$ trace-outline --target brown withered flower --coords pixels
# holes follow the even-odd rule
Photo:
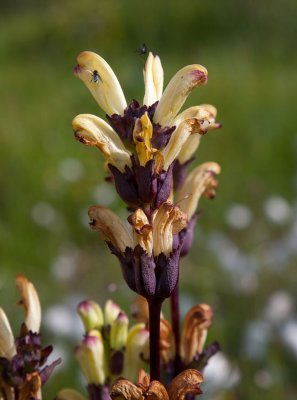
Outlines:
[[[46,365],[47,359],[52,351],[52,346],[41,347],[41,337],[39,333],[41,318],[41,309],[38,296],[33,284],[22,275],[18,275],[16,279],[16,285],[19,290],[21,297],[19,304],[24,307],[25,317],[25,321],[21,327],[19,336],[14,338],[9,322],[4,312],[0,307],[0,399],[15,400],[41,400],[42,396],[41,390],[51,374],[55,366],[61,362],[60,358],[49,365]]]
[[[112,386],[110,395],[113,400],[142,400],[146,399],[151,400],[184,400],[187,394],[198,395],[202,393],[200,386],[203,381],[203,375],[198,371],[193,369],[189,369],[182,372],[173,379],[167,388],[160,382],[155,380],[151,381],[149,375],[142,370],[139,373],[139,378],[137,384],[135,384],[128,380],[122,379],[117,380]]]

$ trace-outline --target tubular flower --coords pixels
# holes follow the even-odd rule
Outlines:
[[[74,72],[85,84],[91,92],[101,108],[106,112],[109,124],[98,117],[88,114],[82,114],[75,117],[72,123],[75,134],[75,138],[85,145],[96,147],[100,150],[107,162],[109,172],[118,193],[130,208],[136,209],[148,204],[152,211],[156,209],[170,197],[172,183],[172,169],[181,152],[181,159],[185,159],[185,147],[188,142],[199,143],[199,136],[216,125],[214,107],[208,105],[192,108],[178,115],[179,111],[191,90],[207,82],[207,72],[205,68],[199,65],[192,65],[182,68],[170,81],[163,94],[163,69],[159,57],[149,53],[144,69],[144,77],[145,89],[144,102],[142,106],[134,99],[131,104],[127,105],[120,85],[110,66],[99,55],[86,51],[79,54]]]
[[[203,381],[203,377],[201,373],[193,369],[189,369],[182,372],[172,380],[167,389],[165,387],[161,382],[155,380],[150,382],[150,376],[140,369],[137,385],[126,379],[120,379],[114,383],[111,389],[111,395],[112,399],[133,400],[142,400],[146,398],[158,400],[184,400],[187,395],[198,395],[202,394],[200,386]]]
[[[20,292],[21,298],[19,304],[24,307],[25,315],[25,321],[21,327],[19,336],[14,338],[9,322],[4,312],[0,307],[0,399],[17,400],[42,399],[41,389],[51,374],[54,367],[60,363],[60,359],[55,361],[51,365],[46,365],[46,361],[52,350],[52,345],[42,348],[39,333],[41,318],[41,310],[38,296],[33,284],[22,275],[18,275],[16,279],[16,285]]]
[[[187,226],[187,218],[186,214],[182,212],[178,206],[175,206],[168,202],[164,202],[160,207],[153,215],[151,223],[143,211],[139,209],[129,216],[128,220],[130,227],[124,225],[118,216],[111,211],[103,207],[97,206],[92,206],[89,210],[89,216],[91,220],[91,227],[99,231],[113,253],[117,256],[120,261],[124,278],[131,289],[147,298],[158,297],[163,299],[169,296],[175,287],[178,278],[179,262],[179,256],[182,244],[182,239],[176,247],[173,238]]]

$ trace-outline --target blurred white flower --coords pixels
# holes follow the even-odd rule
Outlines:
[[[207,395],[211,394],[218,390],[229,388],[235,385],[239,382],[240,378],[240,372],[237,366],[232,364],[227,358],[224,353],[220,352],[210,358],[209,362],[206,367],[204,373],[204,379],[203,392]]]
[[[34,205],[31,210],[31,216],[33,220],[38,226],[46,228],[50,228],[54,224],[57,219],[57,213],[55,209],[49,203],[45,202],[39,202]]]
[[[78,159],[72,158],[64,158],[66,159],[62,160],[59,166],[59,172],[61,177],[65,180],[71,182],[76,182],[80,180],[83,177],[84,173],[84,168],[82,164]]]
[[[267,304],[264,310],[264,316],[267,321],[273,324],[283,323],[283,321],[289,318],[292,313],[293,309],[293,300],[291,296],[288,292],[282,291],[277,291],[270,296],[268,300]]]
[[[286,345],[291,349],[297,359],[297,321],[295,320],[291,320],[284,324],[284,325],[281,331],[281,336]]]
[[[251,210],[247,207],[241,204],[233,204],[227,211],[225,217],[227,224],[233,228],[238,230],[247,228],[250,224],[252,220],[252,214]]]
[[[283,198],[279,196],[273,196],[269,198],[264,202],[264,211],[268,219],[272,222],[276,224],[281,225],[286,224],[289,220],[292,214],[292,211],[290,206],[288,202]]]

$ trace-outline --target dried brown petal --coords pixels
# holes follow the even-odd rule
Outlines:
[[[117,248],[119,251],[124,252],[127,247],[133,248],[133,240],[130,233],[121,220],[114,212],[107,208],[100,206],[91,206],[89,209],[90,226],[94,229],[99,231],[103,235],[103,240],[111,242],[113,246]]]
[[[218,183],[214,176],[220,173],[221,169],[217,163],[213,162],[206,162],[195,168],[187,177],[182,187],[179,191],[177,195],[177,200],[180,204],[181,210],[187,214],[189,221],[195,213],[200,199],[203,194],[209,198],[215,198],[215,190],[218,185]]]
[[[186,315],[184,323],[184,327],[182,335],[182,346],[181,351],[184,362],[187,365],[192,361],[194,356],[202,351],[206,338],[207,334],[207,330],[210,326],[212,322],[212,318],[213,314],[211,307],[206,304],[200,304],[192,307]]]
[[[168,392],[170,400],[184,400],[187,394],[200,395],[202,392],[200,388],[200,385],[203,381],[203,377],[201,373],[194,369],[187,369],[174,378],[171,382],[168,388]]]
[[[169,397],[167,392],[166,389],[163,384],[158,381],[152,381],[149,386],[149,388],[146,393],[146,399],[149,400],[169,400]]]
[[[32,283],[28,280],[21,274],[19,274],[16,279],[16,285],[21,295],[21,301],[18,303],[23,306],[25,311],[25,322],[28,329],[34,333],[39,332],[41,320],[41,308],[39,300],[38,295]]]
[[[128,222],[133,226],[134,239],[135,245],[138,244],[150,255],[152,255],[153,239],[152,231],[152,227],[149,223],[148,219],[145,213],[141,209],[137,209],[135,212],[128,217]]]
[[[131,400],[143,400],[144,398],[142,389],[137,386],[128,380],[124,379],[119,379],[112,385],[110,394],[112,399],[116,399],[116,400],[120,399]]]
[[[34,372],[31,374],[27,374],[26,379],[26,381],[24,385],[20,390],[19,396],[18,399],[21,400],[27,400],[33,398],[37,398],[41,400],[41,385],[42,385],[40,376],[39,376],[38,372]]]
[[[138,381],[137,385],[143,389],[144,391],[148,389],[150,382],[150,375],[145,372],[144,369],[141,368],[139,371],[138,376]]]
[[[154,255],[157,256],[163,252],[167,257],[171,253],[173,244],[173,236],[180,232],[187,224],[187,215],[183,212],[182,212],[178,206],[175,206],[169,202],[164,202],[156,213],[153,224]]]

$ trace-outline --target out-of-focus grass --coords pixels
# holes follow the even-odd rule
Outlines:
[[[297,252],[292,251],[282,263],[272,259],[289,251],[283,237],[290,238],[296,201],[296,122],[297,84],[295,43],[297,35],[296,15],[297,7],[293,1],[276,2],[234,1],[152,1],[146,4],[135,1],[55,1],[47,2],[28,1],[1,5],[0,26],[1,84],[0,209],[0,304],[14,316],[14,304],[18,296],[11,290],[16,272],[23,272],[36,283],[44,308],[60,303],[72,304],[73,298],[92,297],[102,302],[111,295],[127,309],[133,297],[124,284],[117,263],[97,237],[85,224],[88,206],[98,201],[108,201],[113,209],[119,210],[123,207],[102,184],[104,177],[100,155],[73,140],[70,121],[76,114],[85,112],[103,115],[85,88],[71,73],[78,52],[87,49],[97,51],[109,61],[123,85],[128,101],[134,98],[141,100],[143,95],[142,75],[143,59],[134,52],[143,41],[151,50],[161,55],[166,82],[182,65],[199,62],[209,70],[209,84],[190,95],[187,105],[211,103],[217,106],[224,129],[204,136],[195,163],[214,159],[222,165],[218,198],[213,202],[201,201],[202,214],[193,251],[182,267],[182,290],[190,305],[196,302],[208,302],[215,308],[215,319],[210,335],[221,342],[224,351],[241,372],[241,380],[234,389],[227,390],[226,398],[257,399],[295,399],[297,391],[294,375],[296,357],[281,339],[281,328],[272,325],[264,356],[252,359],[244,349],[244,338],[251,321],[263,320],[264,310],[271,295],[281,290],[293,299],[297,281],[294,267]],[[265,217],[263,210],[265,200],[273,195],[282,196],[292,207],[291,221],[278,226]],[[236,230],[226,223],[226,211],[235,203],[245,204],[251,211],[254,219],[246,229]],[[73,362],[69,360],[48,385],[48,398],[65,385],[79,386]],[[242,265],[227,268],[230,255],[222,245],[215,246],[219,233],[234,244],[233,252],[248,258],[246,276],[242,274]],[[81,176],[69,182],[61,172],[69,160],[79,162]],[[59,280],[53,272],[53,264],[57,269],[67,262],[74,266],[76,272]],[[71,358],[72,341],[47,332],[44,339],[67,347]],[[272,381],[266,388],[256,380],[257,371],[267,371]],[[107,291],[109,282],[116,282],[118,289],[113,295]],[[95,187],[99,193],[99,200],[94,198]],[[293,322],[296,318],[294,312],[289,316]],[[271,252],[279,246],[279,254]]]

